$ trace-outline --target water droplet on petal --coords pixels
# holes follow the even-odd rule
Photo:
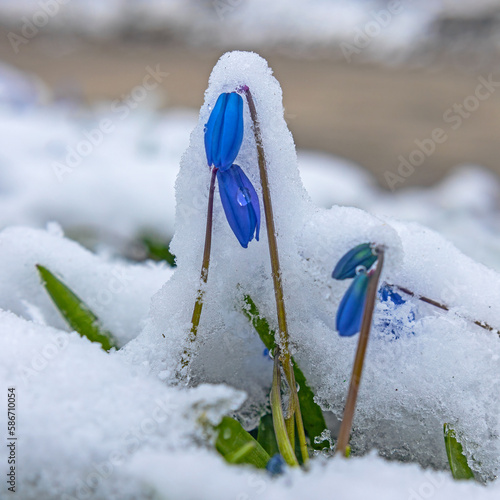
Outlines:
[[[251,195],[248,189],[243,187],[244,188],[239,188],[237,195],[237,201],[240,206],[246,206],[251,200]]]
[[[355,270],[356,274],[357,275],[362,273],[366,273],[367,270],[365,266],[361,265],[358,265]]]

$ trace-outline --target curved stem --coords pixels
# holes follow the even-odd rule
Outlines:
[[[297,428],[303,463],[307,464],[309,458],[296,387],[289,348],[289,337],[287,324],[281,273],[271,197],[264,148],[256,109],[250,89],[246,86],[241,89],[246,95],[253,126],[258,155],[259,172],[261,181],[263,202],[265,215],[272,274],[277,312],[281,352],[280,359],[291,391],[289,419],[296,418]],[[287,425],[289,429],[293,428],[293,421]]]
[[[351,430],[364,362],[367,347],[371,328],[373,313],[377,295],[379,278],[381,273],[384,260],[384,250],[379,247],[377,266],[369,280],[365,305],[361,327],[359,335],[358,345],[355,357],[344,413],[339,432],[335,453],[341,452],[345,456],[347,455],[349,439]]]
[[[192,326],[188,339],[190,343],[194,342],[196,338],[203,305],[203,297],[204,293],[203,288],[207,281],[210,261],[211,245],[212,239],[213,211],[215,183],[217,168],[213,166],[211,174],[208,203],[206,229],[204,250],[200,278],[200,287],[198,291],[195,303],[191,322]],[[191,353],[187,346],[184,350],[181,365],[184,368],[188,366],[190,359]]]

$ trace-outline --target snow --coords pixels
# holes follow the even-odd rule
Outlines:
[[[384,193],[366,172],[347,161],[311,152],[297,152],[284,120],[281,89],[264,60],[252,53],[235,52],[224,55],[213,70],[198,119],[190,111],[160,113],[150,109],[136,110],[121,122],[108,104],[86,111],[57,104],[46,107],[32,103],[16,113],[17,100],[6,100],[0,109],[0,131],[10,147],[2,149],[0,205],[0,378],[4,388],[14,385],[19,393],[19,491],[23,498],[214,498],[299,498],[335,494],[341,498],[403,498],[498,498],[499,481],[482,484],[455,482],[446,470],[442,424],[448,422],[457,430],[472,468],[481,480],[493,480],[500,470],[500,339],[472,322],[479,319],[500,328],[500,283],[498,253],[498,179],[476,166],[463,167],[435,187]],[[213,448],[210,427],[199,422],[217,423],[223,415],[234,414],[250,429],[267,407],[272,365],[257,335],[242,312],[244,294],[250,294],[273,328],[277,328],[266,234],[243,250],[226,222],[217,191],[215,201],[212,255],[200,326],[187,373],[178,364],[186,343],[200,273],[210,172],[203,147],[203,129],[218,94],[249,85],[259,116],[268,166],[293,354],[330,420],[340,419],[357,339],[340,338],[334,328],[337,306],[348,284],[334,281],[330,274],[337,260],[356,244],[370,240],[388,247],[382,279],[449,305],[450,311],[440,311],[402,293],[405,305],[378,304],[355,418],[352,445],[355,456],[349,460],[315,457],[309,471],[290,471],[276,479],[250,468],[228,466]],[[66,327],[41,284],[35,266],[40,262],[70,286],[93,310],[124,347],[108,354]],[[133,263],[119,256],[104,235],[112,233],[129,242],[146,231],[173,238],[171,248],[178,258],[176,271],[152,262]],[[105,117],[117,126],[87,158],[59,182],[52,166]],[[245,138],[237,160],[261,196],[256,153],[248,107],[244,105]],[[94,254],[66,236],[82,226],[97,228],[101,249]],[[5,430],[7,416],[1,415],[0,426]]]
[[[203,127],[218,94],[246,84],[251,88],[258,109],[269,171],[291,337],[296,357],[323,406],[340,418],[356,339],[345,340],[334,334],[334,314],[346,285],[332,282],[330,275],[334,263],[350,248],[361,241],[373,241],[388,247],[383,279],[438,300],[446,299],[453,311],[444,315],[426,312],[415,303],[421,315],[413,327],[415,333],[395,342],[379,335],[370,347],[353,445],[360,452],[375,446],[385,455],[441,468],[447,463],[441,442],[443,422],[451,421],[460,433],[471,437],[465,447],[481,466],[481,473],[488,478],[498,473],[498,432],[498,360],[500,345],[496,334],[482,331],[464,317],[500,325],[500,316],[493,306],[500,300],[498,273],[472,261],[437,234],[416,224],[407,224],[371,215],[355,208],[333,206],[330,210],[316,209],[301,186],[292,139],[284,121],[279,87],[264,61],[251,53],[230,53],[222,57],[212,73],[197,127],[193,131],[189,148],[182,160],[176,187],[177,216],[172,249],[178,256],[178,267],[172,279],[153,297],[150,321],[139,337],[127,346],[124,353],[140,354],[156,373],[165,365],[173,368],[171,382],[176,381],[179,360],[189,332],[191,309],[180,305],[194,303],[203,244],[205,210],[209,177],[203,150]],[[243,294],[249,294],[276,329],[266,237],[244,250],[238,246],[216,202],[212,256],[191,381],[226,382],[251,394],[240,414],[249,428],[254,426],[265,406],[270,377],[261,392],[263,375],[261,350],[241,313]],[[253,136],[247,133],[237,161],[256,185],[257,166]],[[478,378],[490,382],[478,388]],[[245,130],[250,128],[248,113],[245,117]],[[489,288],[485,301],[484,283]],[[462,370],[456,372],[458,359]]]
[[[379,59],[391,64],[427,45],[434,37],[439,38],[438,22],[443,18],[466,19],[496,14],[497,6],[496,0],[459,0],[438,2],[431,0],[388,2],[384,0],[311,0],[307,2],[300,0],[275,0],[271,4],[265,0],[244,1],[240,0],[216,0],[208,2],[197,0],[107,0],[103,1],[73,0],[69,2],[61,0],[48,0],[44,3],[37,0],[3,0],[0,4],[1,23],[10,28],[15,38],[9,39],[16,52],[23,50],[24,44],[40,32],[82,33],[98,39],[109,38],[121,34],[150,33],[161,34],[197,46],[212,46],[258,50],[264,47],[290,50],[304,54],[328,53],[332,55],[342,54],[349,62],[352,57]]]
[[[66,110],[57,108],[35,108],[22,115],[8,108],[0,114],[0,134],[9,139],[9,147],[0,152],[0,164],[5,165],[1,173],[0,226],[30,223],[42,228],[50,220],[56,219],[65,227],[81,232],[89,229],[95,233],[107,233],[107,237],[118,241],[138,236],[139,227],[144,232],[153,227],[159,236],[171,237],[173,227],[169,225],[174,213],[173,188],[179,160],[192,122],[191,113],[187,111],[174,111],[163,117],[146,111],[123,120],[107,106],[106,110],[85,116],[74,116]],[[107,135],[97,130],[103,119],[109,120],[115,128]],[[89,153],[83,156],[74,153],[81,144],[88,145]],[[93,133],[96,146],[92,146],[88,137]],[[72,151],[74,156],[73,160],[67,158]]]
[[[103,326],[115,336],[121,345],[136,337],[140,332],[148,314],[150,298],[172,274],[172,269],[163,264],[149,262],[141,265],[122,262],[93,254],[76,243],[64,238],[52,224],[49,232],[23,227],[11,227],[0,232],[0,309],[8,310],[27,319],[61,329],[65,329],[65,324],[41,283],[38,273],[35,266],[41,264],[55,274],[87,304],[102,322]]]
[[[1,374],[3,387],[16,386],[18,406],[18,493],[26,500],[41,498],[53,499],[84,498],[140,498],[145,488],[142,480],[130,480],[125,466],[142,450],[155,451],[171,454],[194,447],[194,442],[203,437],[203,429],[198,422],[200,418],[209,423],[218,423],[221,417],[240,403],[243,395],[227,387],[202,385],[194,389],[177,389],[167,387],[159,381],[141,374],[141,367],[131,367],[123,363],[116,353],[108,355],[98,346],[78,336],[21,319],[12,313],[0,312],[2,332],[10,332],[1,336]],[[6,429],[6,415],[3,411],[1,424]],[[3,473],[6,465],[3,460],[1,466]]]

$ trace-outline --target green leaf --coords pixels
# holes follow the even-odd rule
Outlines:
[[[449,463],[452,474],[455,479],[473,479],[474,475],[467,462],[467,460],[463,452],[463,448],[461,444],[457,439],[455,430],[449,426],[446,422],[444,425],[444,439]]]
[[[304,427],[309,437],[311,446],[313,449],[320,450],[331,447],[329,441],[325,440],[318,443],[315,442],[315,438],[321,435],[327,428],[326,423],[321,408],[314,402],[314,394],[308,385],[305,376],[296,363],[293,365],[296,382],[299,386],[298,396],[303,419]]]
[[[265,346],[271,353],[274,349],[275,345],[275,333],[270,328],[268,321],[264,318],[262,318],[256,305],[253,301],[250,296],[246,295],[245,294],[244,299],[246,306],[242,309],[245,315],[251,322]]]
[[[223,417],[222,421],[217,427],[218,434],[215,445],[218,451],[229,463],[238,464],[243,463],[253,465],[258,468],[265,468],[270,458],[269,454],[263,448],[241,425],[237,420],[229,417]]]
[[[314,394],[308,385],[305,376],[296,363],[292,358],[295,377],[296,381],[299,386],[298,396],[300,405],[302,412],[303,422],[305,430],[309,436],[311,447],[318,450],[329,448],[330,444],[326,440],[319,443],[315,443],[315,438],[321,435],[327,427],[321,408],[314,402]],[[244,314],[251,322],[265,346],[271,353],[275,347],[275,332],[271,330],[268,322],[265,318],[261,317],[257,307],[249,295],[245,295],[244,300],[246,305],[243,309]]]
[[[88,306],[61,281],[57,278],[46,268],[41,265],[36,265],[42,281],[42,283],[61,314],[70,327],[82,336],[87,337],[90,341],[100,343],[103,349],[108,351],[113,347],[117,347],[117,344],[111,333],[101,329],[98,319]]]
[[[169,251],[169,244],[157,237],[149,235],[151,236],[145,236],[141,238],[141,243],[145,246],[148,253],[148,258],[159,261],[165,261],[172,267],[176,267],[175,256]]]
[[[264,449],[271,457],[280,452],[279,451],[275,436],[272,415],[270,414],[266,414],[260,419],[258,430],[257,441],[261,444]]]

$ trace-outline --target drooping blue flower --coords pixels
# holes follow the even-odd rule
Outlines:
[[[285,460],[283,458],[280,453],[277,453],[271,457],[268,462],[266,466],[266,470],[273,476],[275,476],[283,474],[286,466]]]
[[[255,235],[256,240],[259,241],[260,219],[260,208],[257,194],[252,184],[239,165],[233,164],[228,170],[217,170],[217,176],[221,200],[228,223],[242,246],[246,248]]]
[[[344,336],[352,336],[360,331],[365,304],[368,284],[370,279],[366,272],[361,272],[355,276],[352,283],[341,300],[337,313],[336,320],[336,325],[339,335]]]
[[[375,252],[372,244],[368,243],[364,243],[359,245],[358,245],[350,250],[339,260],[332,273],[332,278],[339,280],[344,280],[350,278],[354,278],[361,266],[363,268],[367,271],[371,268],[376,261],[378,257]]]
[[[208,165],[223,170],[229,169],[235,160],[237,156],[242,143],[243,135],[243,100],[241,96],[235,92],[229,93],[221,93],[205,127],[205,148]]]

